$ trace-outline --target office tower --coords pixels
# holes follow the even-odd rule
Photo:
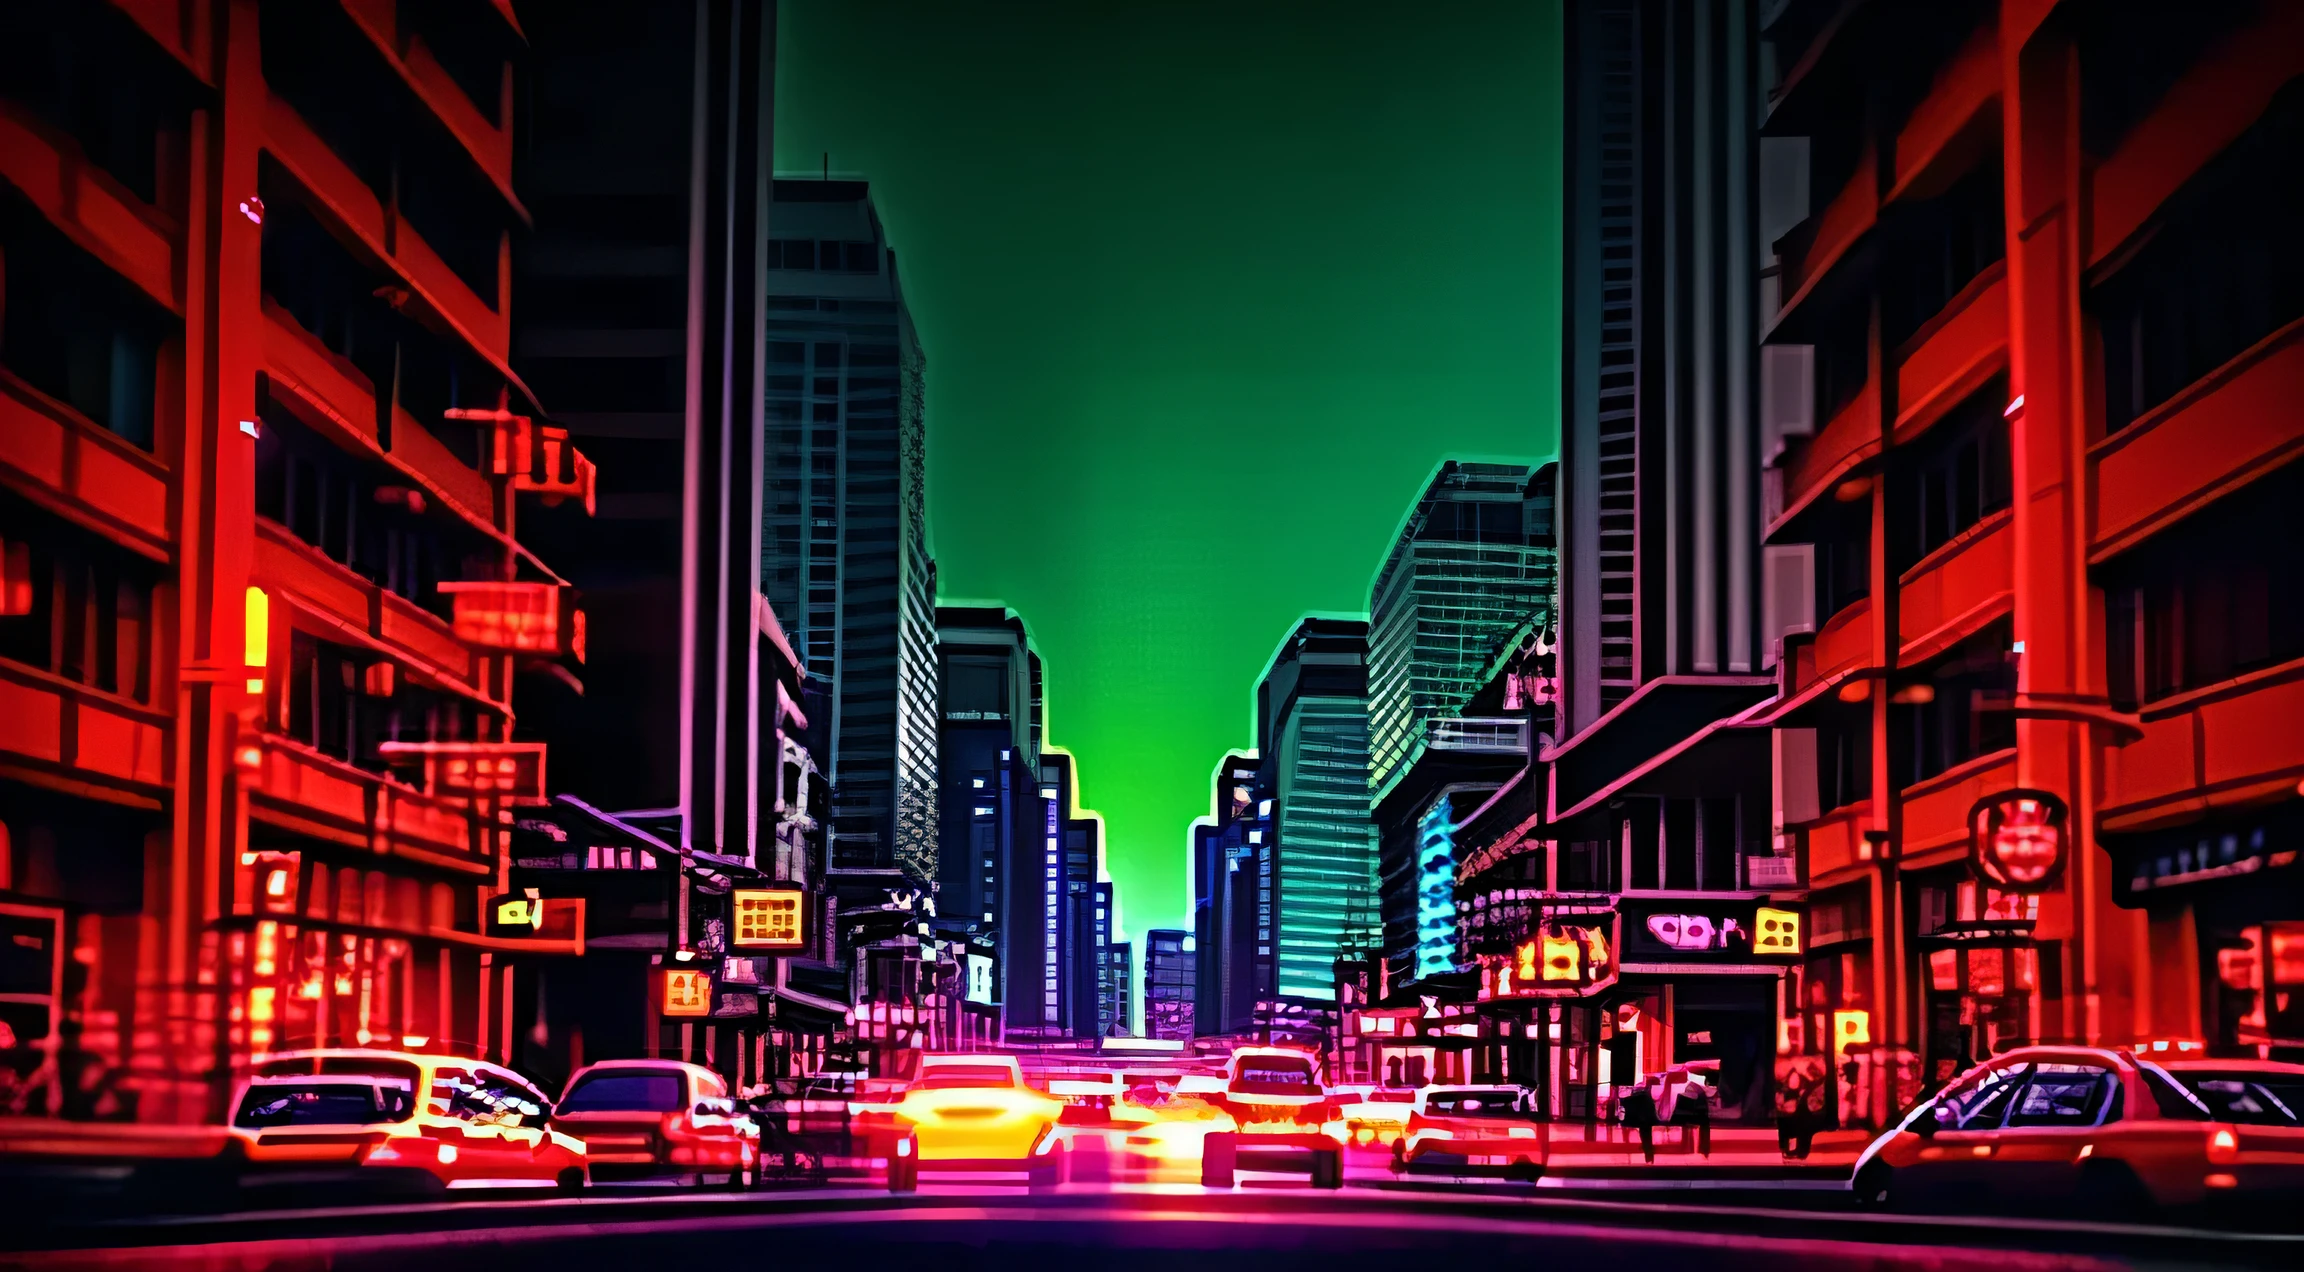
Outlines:
[[[932,566],[926,547],[923,358],[898,281],[895,252],[887,246],[866,182],[786,180],[774,182],[766,382],[770,467],[763,534],[763,589],[812,676],[830,682],[831,861],[835,869],[895,868],[916,884],[931,881],[937,872],[936,695]]]
[[[596,516],[569,502],[522,515],[521,530],[585,597],[588,645],[582,694],[547,680],[520,716],[520,730],[553,742],[553,786],[613,810],[675,809],[681,804],[683,491],[688,385],[691,161],[696,43],[694,4],[629,9],[607,0],[571,0],[521,14],[528,43],[525,127],[521,135],[521,192],[536,229],[514,244],[513,362],[599,472]]]
[[[1198,944],[1193,933],[1174,929],[1152,929],[1145,934],[1144,1009],[1143,1037],[1182,1042],[1195,1036],[1195,1008],[1198,995]]]
[[[937,905],[940,926],[953,933],[983,933],[999,944],[1011,938],[1039,940],[1036,927],[1014,928],[1007,920],[1011,880],[1039,881],[1043,812],[1039,791],[1038,659],[1020,616],[1002,607],[938,607],[941,727],[938,745],[941,794]],[[1005,959],[991,968],[990,1002],[1001,1002]]]
[[[1375,830],[1368,805],[1368,624],[1355,620],[1306,618],[1282,641],[1257,689],[1259,782],[1270,790],[1272,858],[1258,863],[1259,947],[1276,960],[1276,993],[1289,997],[1328,1001],[1334,995],[1333,969],[1340,950],[1372,944],[1376,931]],[[1264,869],[1271,867],[1270,917],[1265,920]]]
[[[1257,1000],[1274,995],[1271,799],[1259,785],[1263,775],[1254,751],[1228,753],[1213,772],[1212,814],[1192,827],[1195,886],[1195,942],[1199,952],[1195,972],[1195,1027],[1201,1034],[1224,1034],[1246,1030]]]
[[[1567,8],[1566,247],[1563,294],[1561,470],[1562,737],[1577,733],[1659,676],[1758,676],[1774,658],[1760,632],[1757,400],[1757,103],[1751,6],[1713,2],[1671,7],[1647,0],[1583,0]]]
[[[1545,535],[1552,523],[1550,472],[1527,466],[1448,462],[1441,465],[1405,521],[1375,580],[1369,605],[1368,716],[1371,793],[1376,796],[1412,761],[1429,721],[1455,715],[1480,684],[1504,643],[1551,605],[1555,554]]]
[[[1775,688],[1760,630],[1756,401],[1756,106],[1753,6],[1720,0],[1681,5],[1642,0],[1578,0],[1566,7],[1567,207],[1559,489],[1561,608],[1557,734],[1522,771],[1457,823],[1459,947],[1485,979],[1481,996],[1530,1043],[1510,1049],[1508,1068],[1557,1116],[1590,1107],[1597,1090],[1560,1039],[1592,1035],[1611,1010],[1672,1024],[1617,1027],[1616,1077],[1689,1060],[1719,1061],[1717,1121],[1751,1123],[1770,1117],[1779,979],[1796,942],[1749,937],[1690,947],[1687,926],[1749,935],[1797,908],[1799,893],[1779,871],[1769,830],[1768,734],[1746,718]]]

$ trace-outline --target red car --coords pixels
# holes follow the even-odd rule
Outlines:
[[[1280,1047],[1245,1047],[1233,1053],[1218,1103],[1233,1123],[1233,1129],[1206,1133],[1202,1142],[1202,1184],[1209,1187],[1232,1187],[1238,1170],[1307,1174],[1313,1188],[1342,1187],[1344,1142],[1340,1103],[1324,1089],[1316,1059],[1306,1052]]]
[[[1544,1128],[1527,1109],[1525,1094],[1519,1087],[1500,1085],[1430,1087],[1419,1093],[1395,1152],[1396,1167],[1403,1173],[1434,1171],[1450,1174],[1499,1174],[1507,1178],[1532,1182],[1540,1178],[1546,1161]]]
[[[587,1065],[572,1075],[561,1097],[555,1120],[587,1142],[595,1180],[675,1179],[700,1185],[724,1181],[735,1187],[748,1186],[757,1179],[760,1134],[757,1125],[731,1101],[725,1079],[704,1066],[669,1060],[614,1060]]]
[[[2167,1067],[2130,1053],[2095,1048],[2039,1046],[2013,1049],[1975,1067],[1879,1137],[1859,1158],[1851,1181],[1858,1204],[1891,1208],[1951,1205],[1974,1209],[2006,1204],[2030,1209],[2076,1203],[2092,1211],[2126,1215],[2245,1196],[2293,1198],[2304,1173],[2304,1133],[2288,1127],[2235,1122],[2233,1104],[2213,1105]]]

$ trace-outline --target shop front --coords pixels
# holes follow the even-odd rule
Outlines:
[[[2182,976],[2189,969],[2198,986],[2197,1040],[2215,1054],[2294,1059],[2304,1056],[2304,864],[2304,800],[2293,799],[2157,831],[2098,836],[2114,862],[2114,898],[2124,907],[2147,911],[2154,933],[2171,932],[2173,949],[2155,951],[2154,974]]]

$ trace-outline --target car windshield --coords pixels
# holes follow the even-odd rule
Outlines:
[[[1309,1061],[1285,1057],[1259,1057],[1243,1059],[1238,1070],[1238,1079],[1243,1083],[1265,1086],[1279,1086],[1309,1088],[1312,1084],[1312,1070]]]
[[[247,1128],[268,1128],[298,1126],[356,1126],[403,1121],[410,1116],[414,1103],[409,1088],[366,1083],[316,1081],[297,1083],[267,1083],[250,1087],[233,1119],[236,1126]]]
[[[573,1087],[559,1106],[560,1113],[603,1112],[671,1112],[682,1108],[680,1075],[669,1072],[598,1073],[585,1078]]]
[[[1008,1089],[1017,1086],[1015,1071],[999,1065],[938,1065],[926,1067],[914,1085],[915,1089],[928,1090],[959,1089]]]
[[[1428,1096],[1426,1107],[1428,1112],[1435,1116],[1500,1118],[1516,1116],[1518,1112],[1517,1093],[1488,1091],[1435,1091]]]
[[[2290,1126],[2304,1125],[2304,1074],[2235,1071],[2185,1071],[2178,1077],[2207,1104],[2218,1120],[2250,1124]]]

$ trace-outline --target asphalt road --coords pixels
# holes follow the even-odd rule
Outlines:
[[[877,1188],[741,1194],[598,1191],[582,1198],[494,1199],[58,1225],[5,1235],[46,1249],[0,1255],[0,1268],[423,1268],[427,1271],[758,1266],[1020,1272],[1276,1272],[1293,1269],[1463,1272],[1538,1261],[1559,1269],[1671,1267],[1676,1272],[1789,1272],[1852,1267],[1874,1272],[2092,1272],[2120,1268],[2292,1268],[2304,1265],[2304,1236],[2058,1221],[1870,1215],[1832,1208],[1811,1195],[1806,1208],[1716,1202],[1695,1197],[1565,1195],[1563,1191],[1349,1186],[1339,1192],[1252,1184],[1216,1193],[1191,1185],[1072,1185],[1039,1193],[1015,1186],[929,1182],[917,1196],[893,1197]]]

